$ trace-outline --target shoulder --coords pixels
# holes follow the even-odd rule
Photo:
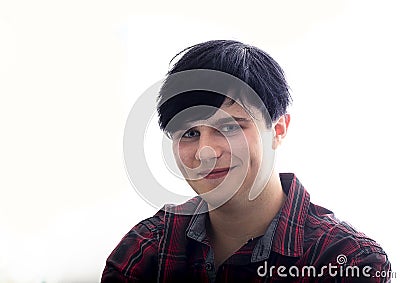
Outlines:
[[[200,202],[200,199],[194,198],[181,205],[166,205],[153,216],[141,221],[130,230],[122,239],[107,259],[105,268],[102,277],[102,282],[130,282],[141,281],[150,282],[154,281],[157,274],[158,263],[159,247],[164,239],[165,234],[170,230],[178,230],[184,232],[185,219],[191,219],[191,214]]]
[[[157,264],[158,243],[163,233],[164,227],[164,212],[161,210],[155,214],[155,215],[140,222],[131,229],[122,239],[107,259],[101,282],[127,282],[145,280],[150,282],[152,277],[154,277],[155,271]]]
[[[340,220],[336,218],[333,212],[323,207],[310,203],[307,220],[305,223],[305,240],[314,241],[324,239],[325,244],[332,244],[332,242],[343,241],[348,245],[348,250],[355,250],[359,251],[361,250],[373,252],[381,252],[383,248],[372,239],[356,229],[348,223]]]
[[[348,223],[340,220],[336,218],[333,212],[323,207],[310,203],[307,220],[304,229],[304,249],[308,254],[310,261],[317,265],[326,264],[330,263],[344,267],[348,266],[360,268],[369,267],[371,275],[379,272],[390,270],[390,263],[385,252],[377,242],[363,233],[357,230]]]

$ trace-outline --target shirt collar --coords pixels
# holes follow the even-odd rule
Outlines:
[[[200,242],[204,242],[205,241],[207,236],[206,229],[206,223],[208,215],[207,210],[208,212],[208,207],[206,202],[202,199],[200,197],[200,202],[193,215],[186,231],[186,234],[188,237]]]
[[[286,256],[298,257],[303,254],[304,236],[304,227],[307,217],[310,204],[310,196],[303,186],[294,174],[290,173],[281,173],[280,175],[282,186],[287,196],[287,198],[281,210],[281,213],[276,230],[272,247],[273,251]]]
[[[268,259],[271,249],[275,252],[288,256],[298,257],[302,255],[303,251],[304,237],[304,225],[307,215],[310,202],[310,197],[308,193],[293,173],[281,173],[280,178],[282,186],[287,198],[281,209],[271,222],[263,236],[260,237],[252,253],[251,261],[256,262]],[[207,211],[207,205],[205,201],[201,200],[190,222],[186,231],[186,236],[199,242],[207,243],[206,224],[208,214],[203,212]]]
[[[280,217],[281,211],[281,209],[275,216],[266,230],[266,231],[262,237],[257,242],[252,254],[251,261],[252,262],[257,262],[266,260],[269,257],[273,241],[276,228]]]

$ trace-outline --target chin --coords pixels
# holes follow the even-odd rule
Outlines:
[[[233,184],[223,184],[223,186],[217,186],[223,182],[220,182],[214,186],[205,186],[200,188],[197,186],[196,188],[192,187],[197,194],[209,204],[212,208],[217,208],[225,204],[233,199],[239,197],[237,196],[243,195],[238,191],[241,191],[241,188],[234,188],[239,183]]]

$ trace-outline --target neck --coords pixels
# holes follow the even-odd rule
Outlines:
[[[282,206],[286,198],[281,186],[280,179],[278,174],[273,173],[267,185],[257,198],[253,200],[249,200],[247,196],[240,196],[239,194],[220,207],[209,212],[210,221],[208,229],[209,236],[214,247],[224,246],[227,254],[232,254],[250,239],[263,235],[271,222]]]

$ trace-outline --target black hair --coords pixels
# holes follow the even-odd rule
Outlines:
[[[157,108],[159,116],[159,124],[161,129],[167,132],[174,131],[168,124],[174,117],[182,111],[194,106],[205,105],[210,106],[215,109],[214,112],[223,104],[227,97],[223,94],[209,91],[199,90],[191,90],[176,94],[171,93],[172,85],[180,82],[172,82],[173,75],[184,71],[200,69],[214,70],[229,74],[239,79],[244,82],[253,89],[264,104],[271,121],[275,121],[282,115],[286,113],[286,108],[291,102],[291,96],[289,92],[289,88],[283,70],[273,58],[264,51],[256,47],[244,44],[238,41],[226,40],[212,40],[189,47],[174,56],[171,62],[178,56],[182,55],[169,71],[160,91],[158,98]],[[194,111],[188,115],[182,120],[194,120],[213,115],[212,111],[206,114]],[[227,92],[230,86],[226,86]]]

